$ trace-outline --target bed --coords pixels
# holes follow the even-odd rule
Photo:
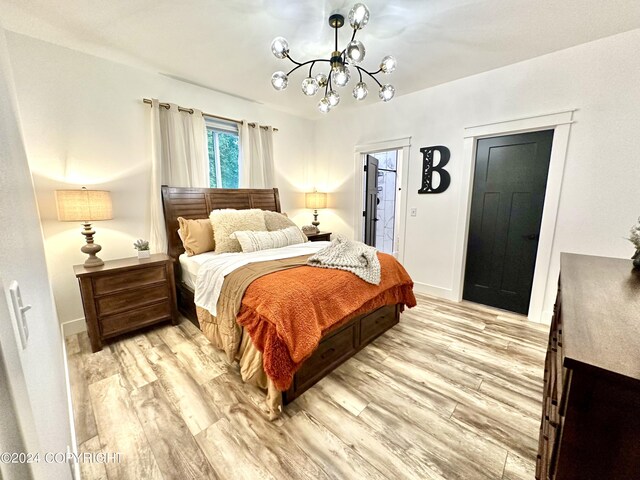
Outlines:
[[[228,189],[182,188],[162,186],[162,195],[168,243],[168,253],[173,260],[176,280],[178,307],[182,314],[202,330],[198,315],[202,318],[203,311],[199,306],[197,311],[194,301],[194,287],[199,263],[205,260],[204,256],[198,261],[185,261],[183,246],[178,234],[178,217],[189,219],[198,219],[207,218],[212,210],[225,208],[242,209],[258,208],[277,212],[281,211],[278,189]],[[403,307],[403,303],[396,303],[365,311],[338,324],[324,333],[316,349],[296,370],[289,387],[283,391],[275,391],[270,386],[268,396],[278,395],[277,401],[282,405],[292,401],[341,364],[398,322],[400,313]],[[201,255],[217,255],[213,252]]]

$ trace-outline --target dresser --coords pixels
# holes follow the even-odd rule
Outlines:
[[[569,254],[562,254],[559,286],[546,357],[542,414],[536,470],[536,479],[615,480],[640,479],[640,272],[632,270],[631,260]]]
[[[90,268],[79,265],[74,266],[74,271],[79,283],[89,338],[93,352],[100,351],[104,340],[151,325],[169,320],[177,325],[178,319],[173,264],[169,256],[164,254],[155,254],[146,260],[135,257],[109,261],[105,261],[103,266]]]

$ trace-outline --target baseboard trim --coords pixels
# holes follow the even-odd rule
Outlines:
[[[538,323],[541,323],[550,325],[552,322],[553,315],[553,311],[551,310],[546,310],[542,312],[540,317]],[[532,320],[535,321],[537,320]]]
[[[69,321],[61,323],[63,335],[65,337],[86,331],[86,323],[84,318],[81,318]]]
[[[452,289],[448,289],[424,283],[418,282],[414,282],[414,289],[416,293],[425,294],[444,299],[456,302],[458,301],[453,293]]]
[[[69,366],[67,352],[67,346],[64,340],[66,336],[64,332],[65,328],[64,323],[60,325],[62,336],[63,334],[62,344],[63,364],[65,376],[65,387],[67,399],[67,407],[68,411],[71,440],[70,445],[67,445],[67,454],[73,453],[69,460],[67,460],[71,471],[71,476],[73,480],[77,480],[81,479],[81,474],[79,464],[78,462],[73,460],[73,458],[78,458],[78,447],[73,408],[73,404],[70,381]],[[64,322],[68,324],[72,322]]]

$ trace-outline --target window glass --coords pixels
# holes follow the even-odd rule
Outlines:
[[[237,133],[228,128],[223,129],[210,126],[207,127],[208,151],[210,178],[210,186],[213,188],[239,188],[239,138]]]

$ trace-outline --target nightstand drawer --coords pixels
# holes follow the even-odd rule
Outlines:
[[[116,275],[108,275],[96,276],[93,280],[94,295],[97,296],[119,291],[131,289],[160,282],[166,280],[166,267],[163,265],[146,268],[140,268]]]
[[[175,326],[180,320],[177,314],[173,261],[167,254],[152,254],[149,258],[143,259],[132,257],[107,261],[101,266],[90,268],[80,265],[73,266],[79,283],[87,328],[92,351],[96,352],[102,349],[104,339],[110,339],[118,335],[157,323],[171,320]]]
[[[153,324],[161,320],[170,318],[172,314],[171,304],[167,301],[161,303],[124,312],[124,313],[103,317],[101,321],[101,333],[103,337],[108,337],[114,335],[118,335],[144,326]]]
[[[96,305],[98,316],[104,316],[122,312],[158,302],[169,297],[168,287],[166,283],[161,284],[153,287],[141,288],[134,290],[129,290],[114,294],[96,298]]]
[[[307,234],[307,236],[308,240],[312,242],[319,241],[331,241],[331,232],[318,232],[320,233],[311,234]]]

